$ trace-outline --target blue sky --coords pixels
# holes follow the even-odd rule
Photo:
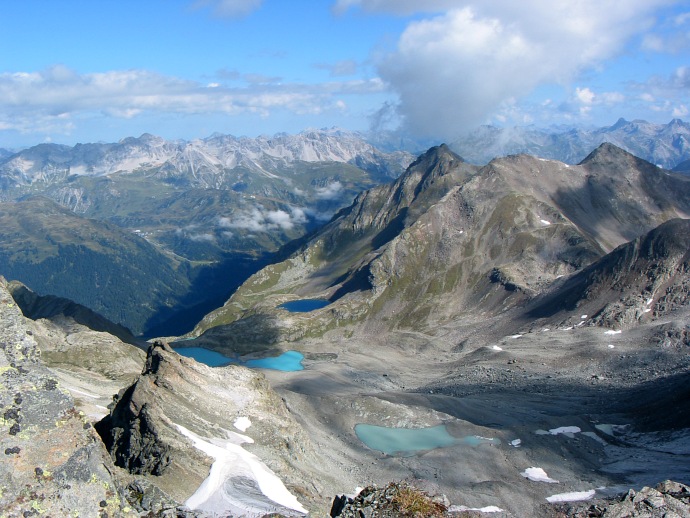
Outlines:
[[[13,148],[49,141],[63,143],[113,141],[147,132],[168,138],[199,139],[215,132],[252,136],[335,126],[351,130],[398,129],[418,137],[449,141],[480,124],[549,126],[556,123],[583,126],[611,125],[620,117],[664,123],[674,118],[690,119],[690,1],[662,0],[321,0],[60,0],[4,0],[0,5],[0,147]]]

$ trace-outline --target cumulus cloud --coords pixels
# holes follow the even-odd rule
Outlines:
[[[112,71],[100,73],[80,74],[60,64],[39,72],[0,73],[0,129],[11,129],[26,133],[33,131],[43,131],[67,133],[73,128],[77,119],[84,117],[102,117],[133,118],[145,113],[210,114],[236,115],[249,113],[267,117],[275,110],[286,110],[299,115],[341,110],[340,95],[381,92],[385,87],[380,79],[337,81],[319,84],[249,84],[243,87],[228,87],[219,83],[205,84],[141,70]]]
[[[588,87],[576,87],[575,91],[570,100],[561,106],[561,110],[565,112],[579,112],[580,115],[586,115],[590,113],[593,107],[598,106],[610,106],[625,102],[625,96],[619,92],[606,92],[596,93]]]
[[[276,210],[267,210],[260,206],[255,206],[248,209],[241,210],[230,216],[222,217],[218,219],[218,226],[225,229],[240,229],[255,232],[266,232],[276,230],[281,230],[285,231],[293,229],[297,225],[304,225],[307,221],[307,216],[304,210],[298,207],[291,207],[287,210],[278,209]]]
[[[342,11],[355,6],[367,11],[384,11],[400,14],[439,12],[410,22],[398,41],[396,49],[384,55],[378,62],[379,74],[399,95],[398,111],[405,121],[407,129],[419,134],[451,138],[465,130],[482,123],[503,104],[515,98],[523,98],[541,84],[567,84],[584,71],[595,67],[618,54],[632,37],[644,33],[654,24],[653,15],[656,9],[675,2],[668,0],[583,0],[577,2],[533,0],[495,0],[490,2],[475,0],[339,0],[335,5],[336,10]]]
[[[246,16],[260,8],[263,0],[197,0],[194,5],[195,8],[206,8],[210,7],[215,16],[222,17],[234,18]]]

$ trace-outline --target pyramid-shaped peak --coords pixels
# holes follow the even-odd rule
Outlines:
[[[410,168],[421,165],[425,167],[430,164],[437,163],[442,160],[446,160],[464,162],[464,159],[454,152],[444,143],[440,145],[432,147],[416,159],[410,166]]]
[[[580,165],[585,165],[588,163],[593,163],[618,159],[627,159],[635,156],[619,147],[609,142],[604,142],[588,155],[585,159],[580,162]]]

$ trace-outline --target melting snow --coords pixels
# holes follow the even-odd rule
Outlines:
[[[516,439],[511,441],[510,440],[510,445],[517,448],[520,447],[521,443],[521,439]]]
[[[472,508],[462,505],[453,505],[448,508],[448,511],[452,513],[456,512],[475,511],[486,513],[494,513],[503,512],[503,509],[496,506],[488,506],[480,508]]]
[[[553,435],[564,434],[572,433],[571,434],[582,432],[580,428],[576,426],[563,426],[565,427],[561,427],[549,430],[549,433]]]
[[[547,474],[542,468],[534,467],[530,467],[521,473],[522,476],[536,482],[555,483],[559,483],[559,481],[550,478]]]
[[[540,429],[535,431],[535,434],[540,435],[556,435],[563,434],[570,438],[574,437],[574,434],[581,432],[580,428],[576,426],[565,426],[563,427],[555,428],[547,431]]]
[[[564,493],[553,495],[546,498],[547,501],[551,503],[560,502],[567,502],[587,500],[591,498],[595,495],[596,492],[593,488],[592,490],[576,492]]]
[[[239,417],[234,421],[233,425],[239,430],[243,432],[247,432],[246,431],[251,425],[252,424],[249,418],[247,417],[241,416],[243,417]]]
[[[218,512],[225,512],[231,510],[240,514],[262,516],[270,511],[270,502],[249,498],[245,495],[233,494],[231,480],[235,478],[249,479],[257,484],[264,497],[278,504],[306,514],[306,510],[287,489],[279,478],[255,455],[243,449],[240,444],[246,442],[253,442],[251,438],[232,432],[227,432],[228,440],[202,438],[179,424],[174,424],[181,433],[191,440],[196,448],[214,458],[209,475],[190,498],[184,503],[190,508]]]

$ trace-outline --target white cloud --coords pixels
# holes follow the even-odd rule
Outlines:
[[[296,207],[289,207],[289,212],[281,209],[273,210],[266,210],[262,207],[258,206],[254,206],[247,210],[239,211],[233,215],[219,218],[217,223],[220,228],[229,229],[241,229],[256,232],[265,232],[279,229],[287,231],[292,229],[297,225],[301,225],[307,223],[307,217],[305,212],[302,208]]]
[[[581,104],[586,105],[590,105],[594,102],[595,94],[588,88],[580,88],[576,88],[575,97]]]
[[[403,15],[407,15],[422,12],[428,13],[439,12],[455,7],[460,3],[456,0],[427,0],[423,1],[417,0],[337,0],[334,6],[335,13],[342,13],[351,8],[358,7],[369,12],[388,12]]]
[[[380,79],[326,82],[321,84],[249,84],[244,87],[231,88],[217,83],[210,85],[163,75],[144,70],[111,71],[100,73],[80,74],[66,67],[59,65],[40,72],[0,73],[0,129],[11,129],[26,133],[35,131],[68,134],[75,126],[75,120],[87,117],[110,117],[129,119],[148,113],[173,113],[186,115],[207,114],[239,115],[247,113],[268,117],[274,110],[286,110],[298,115],[342,110],[342,105],[337,96],[348,94],[364,94],[380,92],[385,88]]]
[[[583,0],[579,2],[535,0],[495,0],[490,2],[475,0],[435,1],[407,0],[341,0],[335,4],[339,11],[356,6],[366,11],[385,11],[401,14],[444,10],[442,14],[411,21],[399,39],[396,50],[384,56],[378,63],[380,75],[399,95],[398,111],[404,118],[407,128],[415,133],[451,138],[466,130],[484,122],[509,98],[523,98],[541,84],[567,84],[584,71],[595,68],[621,52],[631,37],[642,34],[652,26],[655,9],[674,2],[669,0]]]
[[[197,0],[194,5],[195,8],[203,8],[210,7],[215,15],[219,17],[223,17],[234,18],[246,16],[260,8],[263,0]]]
[[[688,116],[690,112],[687,106],[683,104],[681,104],[673,108],[672,112],[672,116],[675,118],[680,118]]]
[[[321,200],[334,200],[338,199],[342,196],[343,192],[343,185],[338,181],[334,181],[323,187],[318,187],[315,189],[316,193],[316,197]]]

